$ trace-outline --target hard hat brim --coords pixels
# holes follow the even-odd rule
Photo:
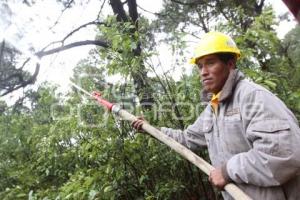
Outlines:
[[[237,60],[240,59],[241,55],[240,52],[226,51],[222,51],[218,52],[215,52],[206,54],[198,57],[194,57],[189,60],[189,64],[196,64],[197,59],[198,59],[205,56],[214,54],[223,53],[231,53],[236,55]]]

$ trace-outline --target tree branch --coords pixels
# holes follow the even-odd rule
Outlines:
[[[52,42],[44,47],[41,51],[45,51],[45,49],[52,45],[60,43],[63,45],[64,45],[65,40],[66,40],[76,32],[83,28],[84,28],[90,25],[105,25],[105,23],[104,22],[100,22],[97,20],[93,21],[92,21],[82,25],[73,30],[65,36],[62,40],[58,41]]]
[[[58,17],[54,23],[49,29],[50,30],[52,30],[58,23],[60,19],[66,10],[71,7],[71,4],[75,1],[73,0],[69,0],[71,1],[67,2],[67,4],[61,12],[59,17]]]
[[[72,31],[63,38],[62,42],[63,42],[72,35],[76,32],[83,28],[84,28],[90,25],[105,25],[105,24],[104,22],[92,21],[93,22],[89,22],[80,26]]]
[[[197,0],[193,2],[188,3],[177,0],[171,0],[171,2],[176,3],[182,5],[194,6],[195,5],[206,3],[205,1]]]
[[[260,2],[255,4],[255,11],[257,15],[260,14],[261,14],[262,10],[262,9],[264,5],[265,0],[261,0]]]
[[[110,0],[110,4],[112,8],[114,13],[117,17],[117,21],[124,21],[124,22],[128,21],[128,18],[124,9],[123,6],[122,2],[119,0]]]
[[[166,17],[167,15],[166,14],[154,13],[143,8],[137,4],[137,7],[145,12],[158,16],[162,17]]]
[[[108,48],[109,46],[109,44],[107,42],[98,40],[85,40],[87,41],[82,41],[71,43],[67,45],[55,48],[45,51],[43,50],[36,53],[35,54],[36,56],[40,58],[44,56],[52,54],[66,50],[72,48],[80,46],[89,45],[94,45],[103,47]]]
[[[197,12],[197,14],[198,14],[201,25],[201,28],[205,31],[203,32],[207,32],[205,33],[209,32],[209,26],[208,28],[209,24],[207,23],[205,23],[205,17],[202,16],[202,12]]]
[[[20,68],[20,70],[22,70],[26,64],[30,61],[30,57],[26,59]]]
[[[2,96],[8,95],[7,94],[11,93],[11,92],[26,86],[35,82],[40,69],[40,64],[38,63],[37,62],[36,67],[34,74],[27,80],[25,81],[21,81],[23,82],[19,85],[15,87],[8,88],[5,93],[0,94],[0,98]]]
[[[220,0],[216,0],[216,7],[218,10],[218,7],[220,12],[227,21],[230,21],[229,17],[227,15],[224,11],[222,3],[221,4]]]
[[[97,20],[101,19],[100,18],[100,15],[102,11],[105,4],[106,0],[104,0],[97,15]]]
[[[135,23],[137,22],[138,18],[137,5],[136,0],[128,0],[129,15],[132,21]]]

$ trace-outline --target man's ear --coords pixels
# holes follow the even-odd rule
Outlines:
[[[235,69],[236,67],[236,59],[230,59],[227,63],[227,64],[230,70],[231,69]]]

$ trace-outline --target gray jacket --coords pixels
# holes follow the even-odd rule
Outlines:
[[[202,146],[208,147],[209,155],[213,166],[223,168],[224,176],[229,178],[234,182],[247,194],[255,200],[283,200],[287,199],[292,200],[300,199],[300,130],[296,118],[283,102],[270,92],[264,88],[256,84],[243,79],[243,74],[237,70],[232,70],[222,90],[217,116],[212,112],[212,108],[209,104],[195,122],[184,131],[167,128],[160,128],[163,132],[189,148],[195,150]],[[227,193],[223,192],[224,199],[232,199]],[[203,97],[208,97],[205,93]]]

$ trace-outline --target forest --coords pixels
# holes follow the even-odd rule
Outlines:
[[[93,47],[86,58],[81,60],[73,69],[72,81],[88,91],[100,91],[106,99],[119,104],[123,108],[138,116],[142,116],[155,127],[167,127],[183,129],[194,122],[204,108],[200,100],[201,84],[196,66],[191,73],[185,73],[184,67],[193,55],[186,52],[197,44],[188,42],[199,40],[204,33],[211,31],[219,31],[230,35],[236,42],[242,53],[237,66],[249,79],[263,86],[278,96],[300,120],[300,28],[297,24],[282,38],[278,37],[276,26],[282,21],[295,20],[290,14],[277,17],[272,5],[263,0],[240,1],[236,0],[161,0],[162,6],[160,12],[152,13],[139,5],[139,0],[99,0],[101,4],[98,15],[94,19],[72,30],[63,38],[48,45],[41,49],[33,49],[31,54],[41,59],[54,54],[88,45]],[[222,199],[219,191],[212,187],[205,174],[165,145],[145,133],[137,133],[130,124],[109,113],[96,103],[74,88],[65,93],[60,92],[59,86],[50,82],[45,82],[34,88],[42,65],[38,62],[33,62],[31,57],[26,57],[13,45],[3,39],[0,46],[0,199],[7,200],[27,199],[31,200],[64,199],[123,199],[127,200],[138,199],[179,199],[183,200],[210,199]],[[160,72],[164,65],[160,62],[153,62],[154,58],[163,53],[157,47],[162,44],[166,45],[172,52],[174,60],[168,60],[171,64],[171,69]],[[94,27],[97,33],[95,38],[72,42],[71,38],[80,30],[89,27]],[[55,0],[61,7],[62,14],[77,5],[89,4],[90,0]],[[9,19],[11,1],[3,0],[1,11],[3,19]],[[3,97],[15,93],[22,94],[13,104],[9,104]],[[28,7],[35,7],[36,0],[23,0],[23,4]],[[209,162],[208,153],[205,149],[196,153]],[[118,75],[122,81],[109,82],[106,77]],[[25,69],[25,65],[33,65],[34,69],[32,73]],[[154,19],[148,19],[144,13],[152,15]],[[179,79],[174,78],[175,73],[181,74]],[[104,7],[109,8],[109,14],[103,11]]]

